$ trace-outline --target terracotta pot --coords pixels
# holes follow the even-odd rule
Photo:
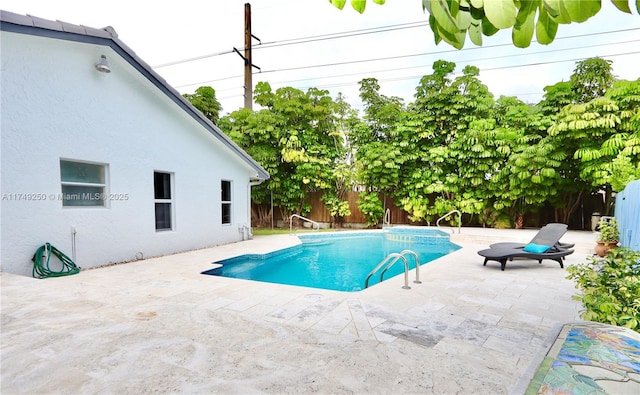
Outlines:
[[[523,229],[524,221],[524,216],[523,214],[519,214],[516,219],[515,225],[515,229]]]
[[[618,244],[618,242],[604,242],[598,241],[594,250],[596,254],[600,257],[605,257],[611,249],[616,248]]]

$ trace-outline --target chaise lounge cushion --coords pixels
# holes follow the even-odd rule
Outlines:
[[[551,246],[537,244],[535,243],[530,243],[525,246],[524,245],[523,251],[527,252],[536,253],[544,253],[548,251],[551,247]]]

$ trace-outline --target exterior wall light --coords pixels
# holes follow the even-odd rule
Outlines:
[[[111,70],[108,64],[107,59],[105,55],[101,55],[100,62],[96,64],[95,65],[96,70],[103,73],[109,73],[112,71]]]

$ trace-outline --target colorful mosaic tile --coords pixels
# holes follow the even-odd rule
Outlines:
[[[595,323],[565,324],[550,349],[526,391],[526,395],[543,394],[575,394],[579,395],[622,394],[640,394],[640,334],[625,328]]]

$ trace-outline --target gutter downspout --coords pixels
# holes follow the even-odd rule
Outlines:
[[[249,224],[244,226],[247,230],[247,239],[251,239],[253,236],[252,232],[251,219],[251,187],[256,186],[261,184],[266,180],[262,179],[259,179],[255,181],[249,181],[247,186],[248,192],[247,198],[248,200],[248,206],[247,204],[248,210],[247,217]],[[243,233],[243,241],[244,239],[244,231]]]

